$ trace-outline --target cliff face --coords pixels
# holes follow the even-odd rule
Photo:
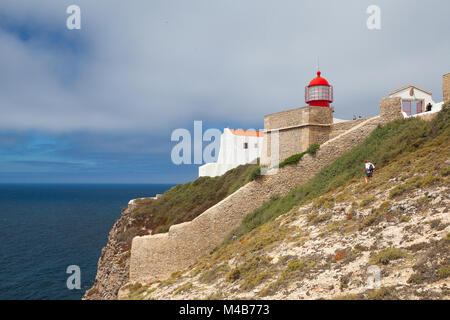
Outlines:
[[[83,299],[116,299],[119,288],[129,280],[129,269],[131,242],[134,237],[158,233],[167,231],[171,225],[191,220],[232,193],[243,185],[248,182],[249,176],[255,165],[244,165],[231,170],[221,177],[212,178],[202,177],[192,182],[176,186],[166,192],[156,200],[149,198],[135,200],[132,204],[122,210],[122,216],[118,219],[109,233],[107,245],[102,249],[102,253],[98,263],[98,268],[94,286],[84,294]]]
[[[126,226],[132,225],[132,217],[131,219],[132,206],[129,206],[122,210],[122,215],[115,223],[108,236],[108,241],[106,246],[102,250],[101,256],[98,262],[98,268],[94,286],[85,293],[82,299],[93,300],[112,300],[117,298],[117,294],[121,286],[122,286],[129,280],[129,244],[123,241],[124,230],[126,230]]]

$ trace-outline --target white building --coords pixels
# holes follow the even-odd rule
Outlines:
[[[208,163],[199,167],[199,177],[206,176],[213,177],[220,176],[232,169],[244,164],[255,163],[261,154],[263,138],[263,132],[259,131],[244,130],[240,130],[225,128],[220,140],[220,148],[217,162],[213,163]]]
[[[433,113],[438,112],[442,109],[443,102],[435,103],[432,99],[432,93],[413,85],[408,85],[392,92],[389,95],[390,98],[396,97],[400,97],[402,101],[402,113],[405,118],[409,117],[420,116]]]

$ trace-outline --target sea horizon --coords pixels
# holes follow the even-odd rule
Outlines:
[[[67,299],[78,300],[93,285],[97,269],[97,262],[108,239],[108,234],[116,220],[121,217],[121,210],[128,205],[129,200],[142,197],[152,197],[169,189],[175,184],[109,183],[0,183],[0,299]],[[81,288],[69,290],[66,285],[67,278],[72,274],[66,274],[66,268],[71,265],[79,266],[81,271]]]

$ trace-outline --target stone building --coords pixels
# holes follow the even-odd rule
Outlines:
[[[329,106],[333,99],[333,88],[325,78],[321,77],[321,72],[319,71],[316,78],[313,79],[305,89],[305,101],[308,106],[266,115],[264,118],[264,130],[263,149],[261,155],[261,164],[269,166],[275,165],[292,155],[303,152],[313,143],[322,143],[328,140],[333,122],[333,109]]]
[[[433,101],[432,97],[432,93],[426,90],[420,88],[414,85],[408,85],[394,91],[389,94],[389,98],[399,97],[401,98],[402,112],[403,116],[406,117],[420,115],[424,113],[429,112],[434,113],[440,111],[443,103],[437,103]]]
[[[199,177],[205,176],[214,177],[223,175],[228,171],[241,165],[251,163],[257,163],[257,159],[260,157],[263,137],[263,132],[252,130],[242,130],[225,128],[220,140],[220,147],[218,156],[216,162],[208,163],[199,167]]]
[[[380,102],[380,115],[384,118],[391,120],[412,117],[420,117],[426,120],[432,118],[441,110],[444,103],[450,101],[450,73],[443,75],[443,97],[444,101],[436,103],[432,98],[432,93],[413,85],[409,85],[401,88],[390,93],[388,98],[383,98]]]
[[[450,73],[446,73],[448,74],[443,75],[443,99],[444,103],[450,102]]]

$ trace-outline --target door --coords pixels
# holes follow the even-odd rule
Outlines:
[[[403,100],[402,103],[402,110],[409,116],[421,113],[423,112],[423,104],[422,100]]]

